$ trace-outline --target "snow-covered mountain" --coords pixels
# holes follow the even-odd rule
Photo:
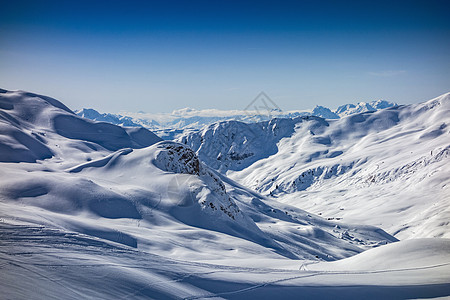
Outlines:
[[[49,97],[25,92],[0,90],[0,256],[1,274],[0,289],[5,299],[156,298],[296,298],[300,295],[320,299],[332,295],[343,298],[406,298],[410,296],[441,297],[448,296],[450,263],[448,239],[439,238],[401,241],[378,227],[367,225],[373,211],[367,212],[360,202],[346,204],[346,209],[360,215],[360,224],[349,222],[350,216],[342,219],[310,213],[300,208],[300,204],[288,198],[290,176],[298,167],[277,173],[297,156],[300,164],[304,164],[303,145],[333,145],[324,140],[326,133],[342,147],[310,158],[337,159],[345,151],[351,154],[345,161],[361,157],[355,146],[344,149],[350,142],[368,143],[392,126],[388,121],[404,125],[407,140],[413,135],[438,147],[439,137],[447,134],[445,126],[429,128],[419,134],[415,124],[406,124],[407,116],[426,127],[446,119],[448,105],[441,99],[418,106],[394,109],[331,121],[316,117],[299,117],[292,119],[274,119],[250,124],[234,121],[211,125],[202,131],[203,140],[185,132],[184,143],[164,141],[142,127],[122,127],[107,123],[91,121],[76,115],[60,102]],[[426,183],[447,184],[441,170],[447,170],[441,153],[426,167],[435,169]],[[219,148],[223,156],[213,158],[222,163],[214,165],[204,157],[216,147],[210,143],[221,134],[227,134]],[[381,150],[369,148],[366,167],[372,166]],[[284,192],[273,192],[274,183],[285,183]],[[390,163],[409,156],[393,156]],[[200,144],[199,148],[192,149],[185,143]],[[317,189],[308,195],[317,201]],[[411,210],[422,206],[413,200]],[[258,185],[252,185],[252,177],[258,177]],[[292,195],[307,191],[293,189]],[[357,161],[354,166],[364,166],[364,161]],[[383,145],[385,137],[379,137],[378,144]],[[426,122],[420,118],[421,113],[427,116]],[[365,130],[355,130],[359,123]],[[233,141],[226,152],[225,144]],[[400,132],[390,140],[402,137]],[[439,198],[437,208],[443,210]],[[250,155],[258,147],[261,151]],[[254,169],[260,163],[260,171]]]
[[[277,220],[288,226],[313,226],[317,230],[330,232],[330,239],[334,239],[337,246],[347,241],[333,233],[335,224],[310,215],[308,224],[303,220],[308,213],[289,206],[281,205],[245,189],[226,178],[228,189],[220,176],[202,163],[191,149],[182,144],[171,142],[164,142],[144,128],[123,128],[107,123],[95,122],[78,117],[57,100],[31,93],[6,91],[1,93],[2,117],[1,161],[3,174],[1,193],[13,202],[4,202],[14,207],[17,202],[39,208],[42,216],[48,213],[52,215],[52,224],[58,224],[58,228],[88,233],[100,232],[100,237],[109,240],[107,232],[117,225],[114,220],[130,219],[124,223],[132,227],[139,221],[142,228],[150,226],[152,231],[159,226],[151,225],[157,219],[169,219],[177,226],[218,232],[232,240],[237,237],[264,249],[268,247],[287,257],[322,257],[328,260],[350,255],[377,243],[394,241],[395,239],[375,228],[359,228],[358,232],[368,231],[368,235],[373,237],[373,241],[360,240],[362,249],[349,244],[343,247],[329,245],[322,253],[309,245],[316,239],[312,237],[300,248],[292,247],[291,243],[296,244],[305,242],[278,240],[278,233],[269,228],[261,229],[254,220]],[[137,238],[126,238],[125,244],[135,246],[149,239],[150,235],[142,241]],[[102,229],[90,228],[97,217],[104,219],[95,221]],[[78,219],[80,213],[86,214],[83,222]],[[237,202],[246,203],[242,208],[238,207]],[[132,236],[131,232],[124,231],[124,236]],[[37,218],[42,222],[47,224],[46,218]],[[186,247],[180,237],[179,246]],[[20,162],[30,162],[22,168]],[[164,231],[165,225],[158,232]],[[300,230],[298,236],[303,236]]]
[[[123,126],[141,126],[155,131],[165,139],[172,139],[179,134],[177,131],[188,129],[199,129],[217,122],[231,120],[251,123],[267,121],[273,118],[293,118],[301,116],[316,116],[328,119],[337,119],[341,117],[356,113],[374,111],[397,106],[396,103],[379,100],[368,103],[362,102],[356,105],[348,104],[340,107],[336,110],[332,111],[331,109],[321,106],[317,106],[311,110],[288,111],[284,112],[278,109],[257,111],[249,110],[234,110],[226,111],[214,109],[197,110],[190,108],[175,110],[171,113],[165,113],[153,114],[141,112],[136,113],[128,112],[123,112],[118,114],[108,113],[100,113],[93,109],[83,109],[75,111],[76,115],[96,121],[101,121]]]
[[[327,119],[339,119],[340,117],[340,116],[328,108],[321,106],[318,105],[312,110],[311,115],[311,116],[315,116],[320,117]]]
[[[448,189],[450,182],[449,154],[450,144],[448,125],[450,121],[450,94],[420,104],[395,107],[374,112],[356,114],[336,120],[327,120],[315,117],[302,117],[291,119],[274,119],[270,121],[251,124],[239,122],[222,122],[208,127],[198,132],[190,132],[177,139],[192,148],[202,161],[244,185],[268,196],[276,197],[278,201],[296,206],[333,219],[342,219],[351,222],[380,226],[398,238],[421,237],[450,237],[450,226],[446,220],[450,219],[450,193]],[[366,210],[370,210],[371,214],[360,214]]]
[[[394,107],[398,106],[398,104],[381,100],[376,100],[378,101],[373,101],[369,103],[363,102],[361,102],[355,105],[353,104],[349,104],[343,105],[338,107],[334,112],[336,114],[340,117],[348,116],[352,114],[360,113],[365,112],[373,112],[378,110],[385,109],[390,107]]]
[[[311,118],[321,121],[324,119],[314,117],[298,117],[293,119],[285,118],[276,118],[266,121],[255,123],[248,123],[236,121],[225,121],[213,124],[203,128],[199,131],[191,131],[180,136],[177,141],[187,145],[192,148],[207,165],[223,173],[229,170],[242,170],[259,160],[274,154],[278,151],[277,144],[282,138],[289,136],[294,132],[295,124],[303,120],[307,120]]]

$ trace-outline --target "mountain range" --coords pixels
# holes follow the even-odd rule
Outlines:
[[[174,117],[165,123],[150,117],[147,122],[158,122],[159,130],[178,130],[171,140],[164,140],[138,122],[135,116],[102,115],[109,120],[95,121],[96,113],[89,110],[75,113],[56,99],[28,92],[0,90],[0,264],[2,268],[0,286],[4,299],[48,299],[113,298],[158,299],[250,298],[379,299],[437,298],[450,296],[449,151],[450,93],[419,104],[396,106],[382,102],[341,107],[334,112],[317,106],[315,113],[334,113],[337,117],[297,113],[290,115],[248,115],[244,120],[228,119],[230,115],[187,109],[172,113]]]
[[[182,130],[191,129],[198,129],[216,122],[233,120],[251,123],[270,120],[274,117],[281,118],[293,118],[301,116],[315,116],[330,119],[338,119],[345,116],[357,113],[375,111],[385,108],[399,106],[395,103],[382,100],[377,100],[369,103],[363,102],[356,104],[349,104],[340,106],[334,111],[328,108],[321,106],[317,106],[311,110],[283,111],[277,108],[273,109],[263,106],[258,110],[231,110],[227,111],[223,110],[211,109],[198,110],[190,108],[186,108],[175,110],[171,113],[160,113],[154,114],[142,112],[134,113],[130,112],[116,113],[101,113],[91,108],[85,108],[74,111],[77,115],[91,120],[111,123],[116,125],[134,127],[144,127],[154,131],[161,135],[164,139],[171,139]],[[250,108],[258,107],[254,105]]]

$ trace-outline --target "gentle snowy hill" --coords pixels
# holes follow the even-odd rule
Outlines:
[[[136,148],[143,148],[162,140],[151,132],[143,128],[125,128],[106,123],[93,122],[78,116],[60,102],[49,97],[20,91],[12,92],[1,90],[0,97],[0,162],[33,162],[54,157],[61,157],[64,152],[72,151],[71,154],[81,155],[96,151],[109,150],[114,151],[125,147]],[[77,143],[74,141],[83,141]]]

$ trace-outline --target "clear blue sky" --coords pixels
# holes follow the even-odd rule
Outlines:
[[[1,1],[0,20],[0,87],[7,89],[21,89],[49,95],[60,100],[73,109],[91,107],[106,112],[129,111],[168,112],[181,107],[232,109],[243,109],[260,91],[264,91],[284,110],[311,108],[317,104],[333,107],[346,103],[383,99],[405,103],[419,102],[450,91],[450,1],[198,1],[15,1]]]

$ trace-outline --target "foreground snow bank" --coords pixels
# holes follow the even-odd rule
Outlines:
[[[255,263],[251,260],[241,260],[237,267],[176,260],[103,241],[84,235],[38,227],[0,223],[0,247],[1,275],[0,288],[5,299],[112,299],[128,298],[139,299],[291,299],[408,299],[450,297],[450,261],[448,253],[449,240],[434,239],[400,242],[379,247],[340,262],[311,265],[304,261],[289,261],[297,266],[306,265],[302,270],[285,270],[275,267],[286,263],[266,258],[266,262],[274,267],[248,267]],[[395,264],[395,256],[402,260]],[[381,264],[372,264],[368,259]],[[383,265],[385,258],[388,263]]]

